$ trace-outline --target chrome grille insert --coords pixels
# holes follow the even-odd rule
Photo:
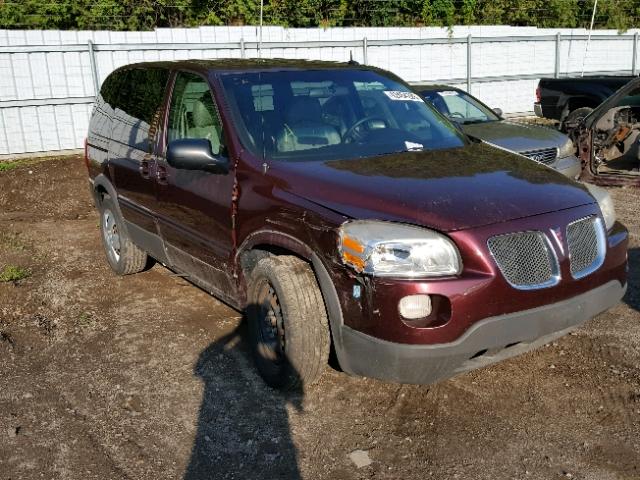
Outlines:
[[[592,273],[600,267],[604,262],[606,251],[606,234],[601,219],[595,216],[591,216],[576,220],[567,226],[567,240],[570,263],[570,268],[571,274],[574,279],[580,279]]]
[[[552,248],[547,238],[541,231],[527,231],[495,236],[490,238],[487,243],[490,251],[507,282],[516,289],[528,290],[548,287],[558,284],[560,277],[558,261]]]
[[[558,153],[558,148],[551,148],[543,149],[521,152],[521,154],[533,160],[546,165],[550,165],[556,160]]]

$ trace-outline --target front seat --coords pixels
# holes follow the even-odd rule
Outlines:
[[[311,149],[341,143],[341,137],[335,127],[323,122],[320,101],[316,98],[302,96],[294,98],[284,116],[284,127],[277,137],[276,144],[279,152],[287,152]]]
[[[187,133],[188,138],[198,138],[207,139],[210,141],[213,154],[220,154],[220,138],[214,118],[212,109],[207,107],[203,100],[196,100],[193,107],[191,125]]]

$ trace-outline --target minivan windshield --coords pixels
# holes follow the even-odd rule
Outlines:
[[[421,150],[447,149],[466,145],[465,137],[452,125],[405,85],[374,71],[354,69],[319,69],[229,73],[221,75],[223,86],[243,142],[257,154],[270,159],[290,161],[345,159]]]

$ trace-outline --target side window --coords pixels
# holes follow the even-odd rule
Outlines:
[[[176,78],[171,101],[168,124],[168,142],[178,139],[191,138],[209,139],[213,154],[219,154],[224,151],[224,140],[222,132],[222,126],[207,80],[197,75],[185,72],[179,72]]]
[[[162,104],[165,90],[169,75],[169,71],[165,69],[152,68],[150,69],[134,69],[129,71],[128,80],[130,92],[126,99],[124,110],[131,116],[139,119],[148,124],[151,124],[155,115]]]
[[[121,70],[110,75],[105,81],[101,90],[101,94],[105,102],[115,109],[119,109],[131,116],[146,123],[151,123],[154,115],[162,103],[169,72],[165,69],[153,68],[151,69],[143,69]]]
[[[166,85],[169,77],[168,69],[152,68],[150,69],[131,69],[121,70],[110,75],[104,83],[101,92],[102,99],[113,108],[114,126],[112,136],[118,142],[144,152],[151,152],[155,138],[156,128],[152,128],[159,113],[164,97]]]
[[[105,103],[109,104],[114,111],[117,108],[122,109],[122,101],[124,96],[123,91],[125,87],[128,71],[124,70],[120,70],[109,75],[103,84],[100,93]]]

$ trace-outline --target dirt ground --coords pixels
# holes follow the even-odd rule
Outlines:
[[[613,189],[619,216],[632,231],[630,290],[624,302],[558,342],[518,358],[432,386],[401,386],[348,376],[329,368],[319,383],[303,393],[286,397],[265,387],[253,369],[242,343],[241,315],[160,266],[134,276],[119,278],[109,270],[99,241],[98,218],[89,197],[85,169],[78,157],[44,161],[0,173],[0,264],[26,267],[32,275],[20,281],[0,283],[0,479],[112,479],[359,479],[640,479],[640,220],[637,190]],[[348,455],[355,450],[365,450],[373,463],[358,469]]]

